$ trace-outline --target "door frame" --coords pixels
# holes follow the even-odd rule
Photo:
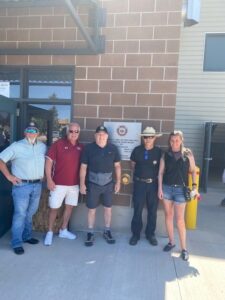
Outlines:
[[[1,200],[2,200],[3,197],[3,200],[4,201],[0,201],[0,237],[3,235],[10,229],[12,221],[13,211],[13,203],[11,195],[11,190],[12,186],[10,182],[6,179],[4,175],[0,172],[0,192]],[[0,111],[9,113],[10,115],[10,144],[16,140],[16,126],[17,103],[14,99],[8,98],[0,95]]]

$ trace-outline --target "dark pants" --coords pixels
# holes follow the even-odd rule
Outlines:
[[[139,238],[140,238],[140,234],[143,226],[142,219],[142,212],[145,204],[146,202],[147,208],[147,223],[145,231],[145,234],[147,238],[153,235],[154,235],[156,227],[157,210],[158,202],[157,191],[158,187],[156,182],[150,183],[139,182],[135,181],[134,184],[133,197],[134,213],[131,224],[131,230],[133,234]]]

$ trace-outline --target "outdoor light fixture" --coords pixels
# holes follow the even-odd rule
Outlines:
[[[201,0],[186,0],[186,2],[183,6],[182,12],[182,16],[184,21],[184,26],[187,27],[192,26],[199,23],[200,18],[200,14]]]

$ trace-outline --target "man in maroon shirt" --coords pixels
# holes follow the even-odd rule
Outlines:
[[[56,141],[50,148],[46,157],[45,169],[47,180],[47,186],[50,191],[49,204],[50,209],[49,216],[49,227],[45,239],[44,244],[49,247],[52,243],[53,235],[53,228],[57,213],[65,198],[65,208],[63,216],[63,220],[61,228],[59,232],[59,237],[71,239],[75,239],[76,235],[67,230],[69,220],[72,213],[73,207],[77,205],[79,193],[79,179],[80,159],[81,153],[83,149],[83,145],[79,144],[78,139],[80,131],[80,126],[76,123],[72,123],[68,125],[67,133],[67,137]]]

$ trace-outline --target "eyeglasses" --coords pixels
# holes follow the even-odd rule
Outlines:
[[[154,136],[145,136],[142,138],[147,139],[154,139],[156,137]]]
[[[69,133],[79,133],[81,131],[77,130],[69,130]]]

